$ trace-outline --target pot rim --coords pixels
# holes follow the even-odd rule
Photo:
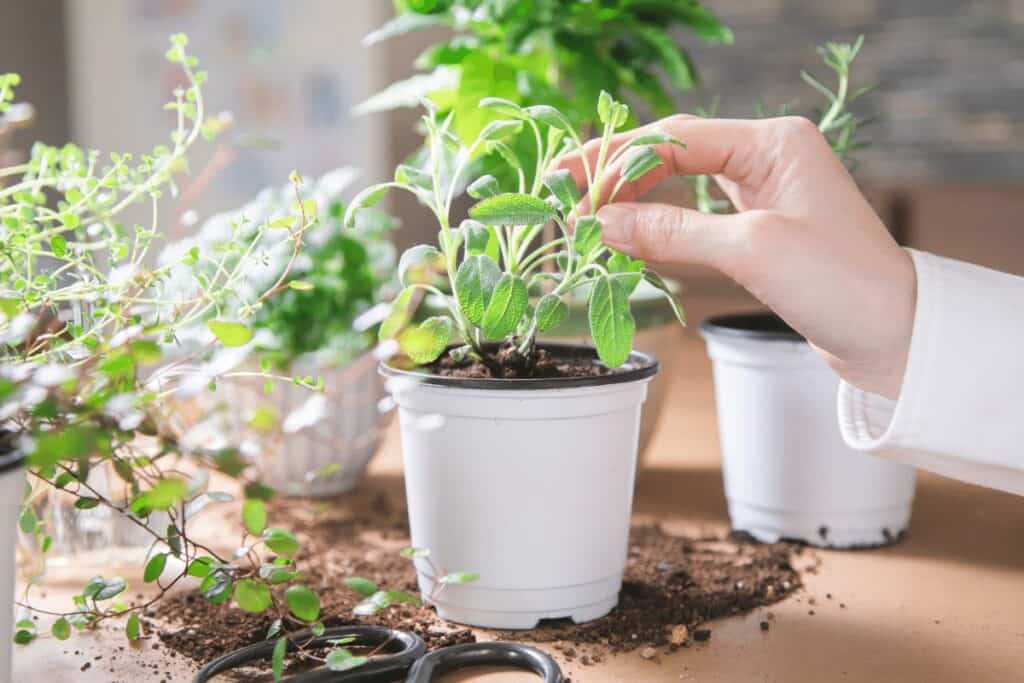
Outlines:
[[[598,376],[530,379],[474,378],[442,376],[423,371],[420,367],[409,370],[392,367],[386,359],[379,364],[379,373],[388,378],[404,378],[428,385],[464,389],[507,390],[546,390],[604,386],[637,381],[652,377],[658,372],[659,362],[653,354],[632,350],[626,364],[607,374]],[[537,344],[539,348],[560,351],[565,355],[572,354],[597,359],[596,349],[590,345],[544,341]]]
[[[703,337],[721,337],[757,341],[806,343],[806,339],[792,328],[775,313],[768,311],[752,311],[713,316],[702,321],[698,327]]]

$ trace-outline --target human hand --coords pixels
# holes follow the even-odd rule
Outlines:
[[[900,392],[910,341],[916,301],[916,276],[910,255],[898,246],[816,126],[806,118],[792,117],[756,120],[706,119],[680,115],[613,137],[611,153],[637,134],[662,130],[687,144],[686,150],[667,143],[654,148],[665,163],[634,182],[623,185],[614,202],[599,209],[606,245],[638,258],[669,263],[698,263],[715,267],[734,279],[809,340],[842,378],[861,389],[895,399]],[[641,197],[668,176],[712,174],[738,211],[733,215],[711,215],[671,205],[630,201]],[[560,161],[581,186],[585,183],[582,161],[578,152]],[[609,169],[605,187],[614,187],[627,155]],[[599,146],[589,142],[583,153],[596,160]]]

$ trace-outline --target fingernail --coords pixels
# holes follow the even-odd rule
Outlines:
[[[633,209],[620,205],[611,204],[600,209],[597,215],[602,224],[602,235],[606,240],[618,243],[627,243],[632,240],[636,217],[636,213]]]

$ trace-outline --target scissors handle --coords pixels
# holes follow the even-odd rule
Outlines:
[[[563,676],[557,663],[547,654],[537,649],[523,645],[510,643],[486,642],[451,646],[432,652],[415,662],[406,679],[406,683],[431,683],[437,677],[457,669],[476,666],[495,665],[529,670],[543,678],[544,683],[563,683]]]
[[[281,683],[323,683],[344,681],[348,683],[392,683],[402,680],[412,663],[424,655],[426,648],[421,638],[413,633],[377,626],[364,625],[328,628],[318,637],[308,630],[291,636],[288,642],[288,651],[294,651],[298,649],[294,642],[302,642],[304,647],[331,646],[330,641],[343,638],[355,638],[349,645],[369,647],[384,647],[385,654],[373,657],[364,665],[350,671],[338,672],[322,667],[282,679]],[[208,663],[194,676],[193,683],[206,683],[218,674],[271,656],[277,640],[266,640],[229,653]]]

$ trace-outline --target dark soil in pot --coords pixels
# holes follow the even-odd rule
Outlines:
[[[651,355],[634,351],[622,366],[611,369],[599,360],[595,348],[585,345],[548,342],[538,344],[530,358],[524,357],[512,343],[485,346],[483,359],[466,358],[456,361],[447,351],[435,362],[425,366],[406,367],[395,361],[389,361],[382,365],[384,375],[406,377],[431,384],[459,386],[463,387],[516,388],[530,387],[543,388],[578,386],[594,386],[642,379],[655,375],[658,369],[658,361]]]
[[[552,643],[565,659],[586,665],[599,662],[614,654],[641,649],[644,656],[669,652],[710,638],[712,632],[701,624],[713,619],[741,613],[779,601],[801,587],[801,579],[790,560],[802,548],[788,544],[759,544],[742,537],[676,537],[655,526],[634,527],[620,604],[609,616],[582,625],[554,622],[526,632],[491,632],[489,637],[516,641]],[[285,501],[276,504],[275,522],[296,532],[302,540],[303,555],[297,558],[308,584],[320,593],[325,625],[334,626],[355,623],[377,623],[419,633],[431,649],[477,639],[473,631],[440,621],[430,609],[402,605],[389,608],[368,619],[355,619],[350,612],[360,599],[341,582],[347,577],[362,576],[381,587],[416,592],[414,567],[397,552],[409,542],[404,507],[367,484],[361,491],[314,510],[305,502]],[[169,598],[148,614],[152,628],[166,647],[199,663],[264,638],[273,616],[247,614],[234,607],[212,605],[190,590]]]

